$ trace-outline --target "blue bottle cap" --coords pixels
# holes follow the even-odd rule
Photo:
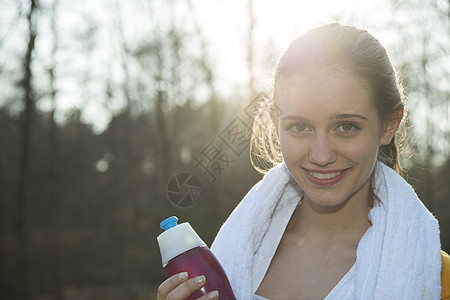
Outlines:
[[[172,216],[164,220],[160,223],[160,228],[166,231],[169,229],[178,225],[177,223],[178,219],[176,216]]]

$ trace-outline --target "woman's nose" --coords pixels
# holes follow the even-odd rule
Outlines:
[[[336,161],[336,154],[333,147],[332,143],[329,138],[326,134],[315,134],[311,141],[310,148],[310,155],[309,153],[310,162],[318,166],[326,166]]]

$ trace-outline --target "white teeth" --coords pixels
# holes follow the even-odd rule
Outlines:
[[[335,177],[336,177],[342,173],[343,172],[339,172],[323,173],[313,172],[309,172],[309,174],[315,178],[320,179],[331,179]]]

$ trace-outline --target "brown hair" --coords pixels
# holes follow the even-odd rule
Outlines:
[[[345,26],[335,23],[316,28],[299,37],[292,42],[280,59],[274,75],[274,83],[272,89],[260,102],[254,113],[253,133],[250,151],[252,164],[261,173],[267,172],[270,168],[283,160],[279,143],[270,115],[272,109],[276,108],[276,100],[277,90],[281,79],[297,74],[306,72],[312,68],[319,68],[358,78],[369,88],[380,119],[386,121],[395,119],[401,121],[404,114],[405,98],[398,74],[393,67],[386,51],[379,41],[366,31],[350,26]],[[382,145],[379,149],[378,159],[399,173],[401,169],[398,154],[397,139],[393,138],[389,145]]]

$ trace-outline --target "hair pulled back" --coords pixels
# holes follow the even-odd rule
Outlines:
[[[277,107],[277,95],[281,81],[294,75],[303,73],[315,68],[319,68],[345,76],[350,76],[361,80],[368,88],[379,117],[382,122],[393,120],[401,121],[404,115],[405,99],[398,74],[392,65],[385,49],[378,40],[366,31],[350,26],[345,26],[335,23],[313,29],[293,41],[280,59],[275,72],[272,90],[262,99],[254,112],[253,132],[250,151],[252,164],[260,173],[265,173],[273,166],[280,163],[283,159],[275,128],[270,116],[271,110]],[[393,169],[400,173],[400,166],[397,143],[397,139],[393,138],[390,144],[380,146],[378,153],[378,159]]]

